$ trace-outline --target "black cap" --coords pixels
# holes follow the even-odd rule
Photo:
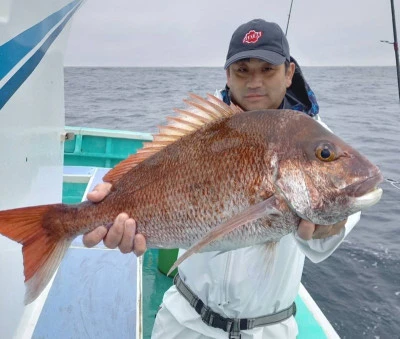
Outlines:
[[[290,54],[288,42],[280,26],[275,23],[267,22],[261,19],[256,19],[239,26],[233,34],[230,43],[226,62],[224,68],[226,69],[233,63],[241,59],[254,58],[260,59],[275,65],[283,64],[286,60],[290,62]]]

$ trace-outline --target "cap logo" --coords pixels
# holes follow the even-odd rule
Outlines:
[[[254,30],[250,30],[245,36],[243,40],[243,43],[256,43],[262,35],[262,31],[257,32]]]

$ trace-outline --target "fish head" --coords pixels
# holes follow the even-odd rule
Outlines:
[[[292,155],[281,157],[277,156],[275,160],[275,186],[278,193],[284,198],[291,209],[300,217],[320,225],[330,225],[345,219],[350,215],[376,204],[381,199],[382,189],[376,187],[384,179],[378,167],[371,163],[368,159],[338,137],[314,120],[304,115],[302,128],[290,129],[290,139],[287,145],[292,151]]]

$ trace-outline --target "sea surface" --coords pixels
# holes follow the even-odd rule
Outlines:
[[[321,118],[338,135],[380,167],[386,181],[381,185],[384,192],[381,202],[363,213],[361,221],[334,253],[322,263],[313,264],[307,258],[304,271],[303,283],[342,338],[400,338],[400,108],[395,67],[304,67],[303,72],[319,101]],[[222,68],[65,68],[66,124],[70,126],[82,126],[156,133],[158,126],[164,124],[166,116],[174,115],[173,108],[184,108],[182,101],[190,91],[203,96],[225,86],[225,74]]]

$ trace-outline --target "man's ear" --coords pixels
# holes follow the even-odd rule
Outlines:
[[[230,65],[226,70],[227,83],[228,87],[230,86],[229,81],[230,83]]]
[[[286,77],[286,88],[288,88],[290,87],[292,83],[292,79],[295,71],[295,65],[292,61],[289,65],[288,69],[287,69],[285,77]]]

